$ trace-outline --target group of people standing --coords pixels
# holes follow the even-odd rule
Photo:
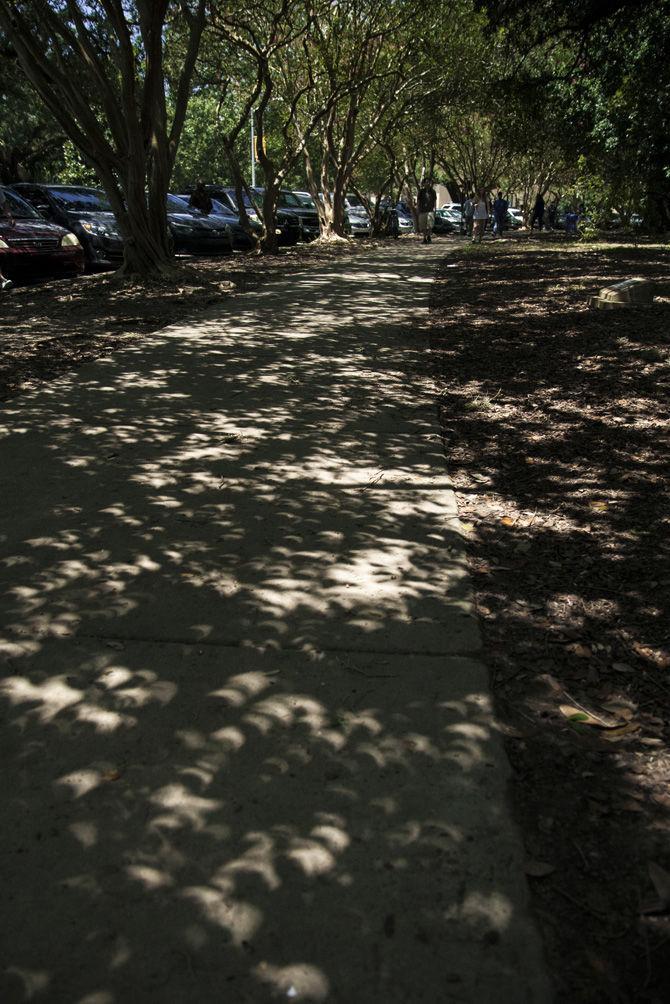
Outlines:
[[[504,198],[502,191],[498,191],[496,198],[490,207],[486,189],[480,189],[477,193],[469,194],[463,204],[462,211],[466,234],[476,243],[480,243],[484,235],[491,211],[493,218],[493,234],[502,237],[506,228],[509,205],[508,200]],[[437,195],[431,178],[426,178],[419,187],[417,203],[419,231],[422,235],[424,243],[431,243],[435,219],[435,212],[437,201]]]
[[[487,190],[483,188],[468,194],[462,205],[462,213],[465,232],[475,243],[481,243],[489,220],[492,220],[492,234],[497,237],[503,237],[505,231],[508,227],[509,202],[500,189],[491,203]],[[437,195],[431,179],[424,179],[419,189],[417,202],[419,231],[423,236],[423,243],[431,243],[436,211]],[[529,221],[531,231],[537,225],[541,232],[545,226],[545,201],[542,193],[537,193]],[[580,205],[576,211],[572,209],[565,216],[566,233],[577,233],[577,222],[584,213],[584,208]],[[548,225],[554,230],[558,223],[558,199],[549,204],[548,213]]]
[[[485,189],[480,189],[478,193],[468,195],[463,204],[462,210],[466,233],[474,243],[480,243],[484,235],[489,217],[493,215],[493,234],[502,237],[507,225],[507,216],[509,208],[509,202],[504,197],[502,191],[498,191],[497,196],[490,207]]]

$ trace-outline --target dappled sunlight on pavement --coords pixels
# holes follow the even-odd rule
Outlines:
[[[526,918],[519,854],[504,800],[506,772],[491,712],[464,567],[461,531],[437,436],[432,385],[425,375],[423,330],[433,259],[414,246],[304,271],[229,301],[191,326],[168,329],[9,406],[0,421],[8,515],[1,539],[4,853],[12,866],[4,891],[14,935],[0,986],[1,1000],[143,1001],[538,1001],[547,999],[535,935]]]

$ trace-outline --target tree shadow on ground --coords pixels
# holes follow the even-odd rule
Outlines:
[[[3,928],[11,933],[0,984],[2,1001],[41,1000],[107,1004],[118,1001],[433,1001],[446,985],[454,1002],[515,995],[523,969],[538,967],[517,906],[524,898],[502,807],[504,802],[483,668],[470,658],[479,643],[464,576],[461,535],[445,478],[432,392],[425,378],[426,339],[407,327],[422,282],[413,255],[399,253],[386,272],[330,268],[295,275],[293,302],[271,284],[192,328],[172,329],[7,407],[2,428],[7,519],[2,541],[4,855],[12,864],[4,884]]]
[[[522,249],[509,243],[445,260],[434,302],[433,355],[442,388],[442,417],[449,471],[455,475],[462,515],[471,523],[470,559],[501,711],[509,725],[508,749],[515,771],[516,800],[530,855],[555,866],[554,874],[534,881],[536,909],[541,918],[561,1001],[646,1001],[667,999],[668,917],[640,917],[641,905],[652,891],[647,868],[650,860],[670,870],[668,851],[670,762],[666,730],[670,659],[668,631],[668,382],[670,304],[663,296],[654,306],[607,312],[589,311],[587,299],[602,287],[637,274],[655,279],[659,294],[667,294],[667,250],[659,247],[574,247],[555,241],[551,247]],[[624,732],[572,725],[560,711],[561,703],[597,710]]]

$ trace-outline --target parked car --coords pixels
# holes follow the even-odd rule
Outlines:
[[[347,228],[349,232],[352,236],[370,236],[372,229],[370,217],[361,200],[354,194],[347,194],[345,197],[345,213]]]
[[[0,213],[0,270],[7,278],[16,279],[45,275],[75,276],[83,273],[85,261],[83,249],[76,235],[67,229],[44,220],[34,208],[11,189],[3,186],[2,190],[11,219]]]
[[[617,229],[624,226],[621,216],[616,210],[612,210],[609,222],[610,227]],[[628,226],[635,228],[639,228],[643,226],[643,220],[639,213],[633,212],[628,219]]]
[[[410,208],[404,203],[400,201],[394,206],[398,215],[399,230],[401,235],[412,233],[415,231],[415,223],[414,216]]]
[[[236,203],[235,194],[235,189],[230,187],[214,184],[208,184],[203,186],[207,193],[214,201],[218,201],[233,214],[239,216],[239,210]],[[262,227],[261,218],[251,204],[250,200],[246,197],[245,202],[246,214],[250,221],[258,224]],[[187,194],[180,196],[188,201],[192,193],[192,189],[187,189]]]
[[[174,195],[167,195],[167,220],[174,244],[174,252],[205,254],[233,254],[233,235],[230,225],[219,217],[209,217],[197,210],[190,208],[187,201]]]
[[[451,210],[439,209],[435,211],[435,220],[433,230],[435,234],[455,234],[460,233],[461,227],[461,222]]]
[[[104,192],[98,189],[82,186],[65,186],[53,184],[37,184],[20,182],[13,185],[13,189],[37,211],[41,217],[74,233],[83,248],[87,268],[118,266],[123,258],[123,241],[110,205]]]
[[[507,223],[510,228],[517,229],[524,226],[523,213],[521,209],[510,207],[508,210]]]
[[[354,196],[345,196],[345,229],[351,236],[370,236],[372,229],[370,218],[361,202]],[[294,191],[293,194],[304,208],[316,210],[316,205],[310,193],[302,191]]]
[[[465,232],[465,221],[461,210],[457,209],[447,209],[443,211],[454,224],[456,225],[460,232]]]
[[[233,212],[228,205],[211,196],[213,208],[211,213],[206,216],[210,219],[223,220],[230,227],[234,249],[246,250],[254,246],[254,240],[242,226],[240,222],[239,213]],[[262,224],[255,213],[255,219],[249,219],[251,228],[259,237],[262,232]],[[189,204],[190,193],[174,196]]]
[[[278,196],[277,207],[283,214],[292,216],[297,222],[301,240],[310,241],[316,239],[320,233],[320,228],[318,214],[315,207],[305,207],[293,192],[286,190],[281,190]],[[257,188],[253,190],[261,201],[265,190]]]
[[[301,238],[301,227],[300,222],[296,215],[278,207],[275,218],[275,228],[279,245],[296,245]],[[239,213],[236,192],[234,188],[209,185],[205,187],[211,197],[215,197],[234,212]],[[261,218],[257,212],[248,195],[244,192],[244,204],[247,215],[253,222],[261,223]],[[256,200],[260,210],[262,203],[262,195],[257,195],[260,190],[254,190],[254,194],[259,196]]]
[[[452,213],[452,218],[454,218],[453,214],[457,214],[458,220],[460,223],[463,219],[462,210],[462,204],[458,203],[450,202],[452,203],[447,203],[442,206],[442,210],[448,211]]]

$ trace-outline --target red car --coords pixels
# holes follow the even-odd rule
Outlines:
[[[4,204],[10,216],[4,212],[0,201],[0,269],[5,277],[13,279],[50,275],[73,277],[84,272],[84,254],[82,246],[76,236],[64,228],[43,220],[32,207],[9,188],[3,186],[0,190],[4,198]]]

